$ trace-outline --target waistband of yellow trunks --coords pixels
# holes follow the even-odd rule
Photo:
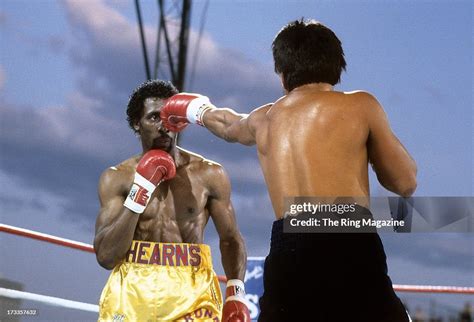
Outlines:
[[[129,251],[127,252],[125,261],[131,263],[176,267],[186,266],[199,267],[205,267],[212,268],[212,263],[210,247],[205,244],[175,243],[165,243],[133,240]]]

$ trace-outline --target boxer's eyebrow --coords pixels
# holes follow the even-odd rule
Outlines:
[[[153,111],[151,112],[146,114],[145,117],[148,118],[152,117],[153,116],[160,116],[160,111]]]

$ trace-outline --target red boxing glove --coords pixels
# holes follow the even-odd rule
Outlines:
[[[245,297],[245,293],[244,284],[241,280],[236,279],[232,279],[227,282],[226,295],[226,299],[223,308],[222,318],[222,322],[250,322],[251,320],[249,311]]]
[[[138,164],[136,170],[133,185],[123,205],[138,214],[143,213],[153,192],[161,181],[172,179],[176,173],[176,167],[173,158],[165,151],[155,149],[149,151],[143,155]]]
[[[190,123],[198,124],[204,126],[202,119],[205,112],[212,108],[215,108],[210,102],[208,97],[197,94],[187,93],[179,93],[168,99],[160,112],[160,117],[165,127],[169,130],[174,132],[178,132],[182,130]]]

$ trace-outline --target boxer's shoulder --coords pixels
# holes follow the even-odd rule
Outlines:
[[[100,178],[100,183],[105,186],[118,185],[128,185],[133,179],[137,162],[140,156],[134,156],[128,159],[127,159],[116,165],[111,166],[104,170]]]
[[[345,95],[359,96],[362,97],[373,97],[373,96],[370,92],[363,90],[352,90],[354,91],[349,91],[339,92]]]
[[[261,106],[253,110],[249,115],[249,117],[256,119],[258,119],[265,116],[266,114],[272,107],[277,102],[273,103],[272,101],[272,103],[268,103]]]
[[[378,104],[377,100],[375,96],[368,92],[363,90],[354,90],[356,91],[340,92],[340,93],[346,97],[346,98],[357,102],[360,103],[365,106],[369,106],[374,104]]]
[[[114,172],[118,175],[127,176],[133,176],[136,170],[136,167],[140,159],[141,155],[135,155],[125,160],[114,166],[108,168],[109,171]]]
[[[357,90],[358,91],[346,92],[342,93],[347,97],[348,101],[347,106],[351,106],[355,110],[361,115],[364,115],[368,120],[378,115],[383,114],[383,108],[375,96],[367,91]]]
[[[248,119],[248,126],[252,134],[254,135],[256,134],[256,130],[260,125],[262,128],[267,117],[267,114],[271,109],[274,104],[275,103],[268,103],[266,104],[261,106],[255,109],[249,114]]]
[[[217,167],[221,167],[221,165],[220,164],[201,155],[197,153],[178,147],[179,150],[182,155],[186,158],[187,158],[186,166],[191,168],[193,170],[205,170],[212,169]]]
[[[179,147],[181,153],[188,158],[188,162],[186,166],[193,174],[200,177],[204,182],[215,183],[223,181],[228,180],[227,174],[221,164],[217,162],[207,158],[201,155],[184,149]]]

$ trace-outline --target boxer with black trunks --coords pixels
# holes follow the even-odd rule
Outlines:
[[[113,269],[100,298],[99,321],[232,321],[250,321],[248,308],[245,299],[243,282],[246,266],[246,252],[244,242],[239,232],[230,198],[230,182],[223,168],[218,164],[176,146],[177,134],[170,132],[163,127],[160,118],[160,112],[166,99],[178,93],[172,83],[156,80],[143,83],[132,93],[127,110],[129,125],[140,138],[143,152],[105,170],[100,179],[99,186],[100,211],[97,218],[94,247],[99,264],[107,269]],[[203,244],[204,230],[209,218],[213,220],[219,236],[223,267],[227,278],[226,301],[223,307],[219,283],[213,269],[209,246]]]
[[[272,45],[275,68],[286,94],[275,102],[256,109],[249,114],[239,114],[230,109],[214,107],[207,97],[196,94],[182,93],[168,100],[160,116],[168,129],[180,132],[189,122],[204,126],[217,136],[229,142],[236,142],[246,145],[256,145],[259,158],[277,221],[273,225],[270,252],[265,261],[264,276],[264,293],[260,301],[260,321],[325,321],[396,322],[409,321],[409,317],[394,291],[387,271],[386,258],[382,243],[377,233],[283,233],[283,219],[285,212],[285,198],[307,196],[325,199],[344,197],[369,198],[368,163],[372,165],[379,181],[385,188],[401,196],[410,196],[416,188],[416,164],[391,130],[386,116],[381,106],[372,95],[364,91],[340,92],[334,90],[346,65],[341,42],[331,30],[318,22],[301,20],[289,23],[277,35]],[[371,217],[370,210],[358,205],[355,210],[357,215]]]

